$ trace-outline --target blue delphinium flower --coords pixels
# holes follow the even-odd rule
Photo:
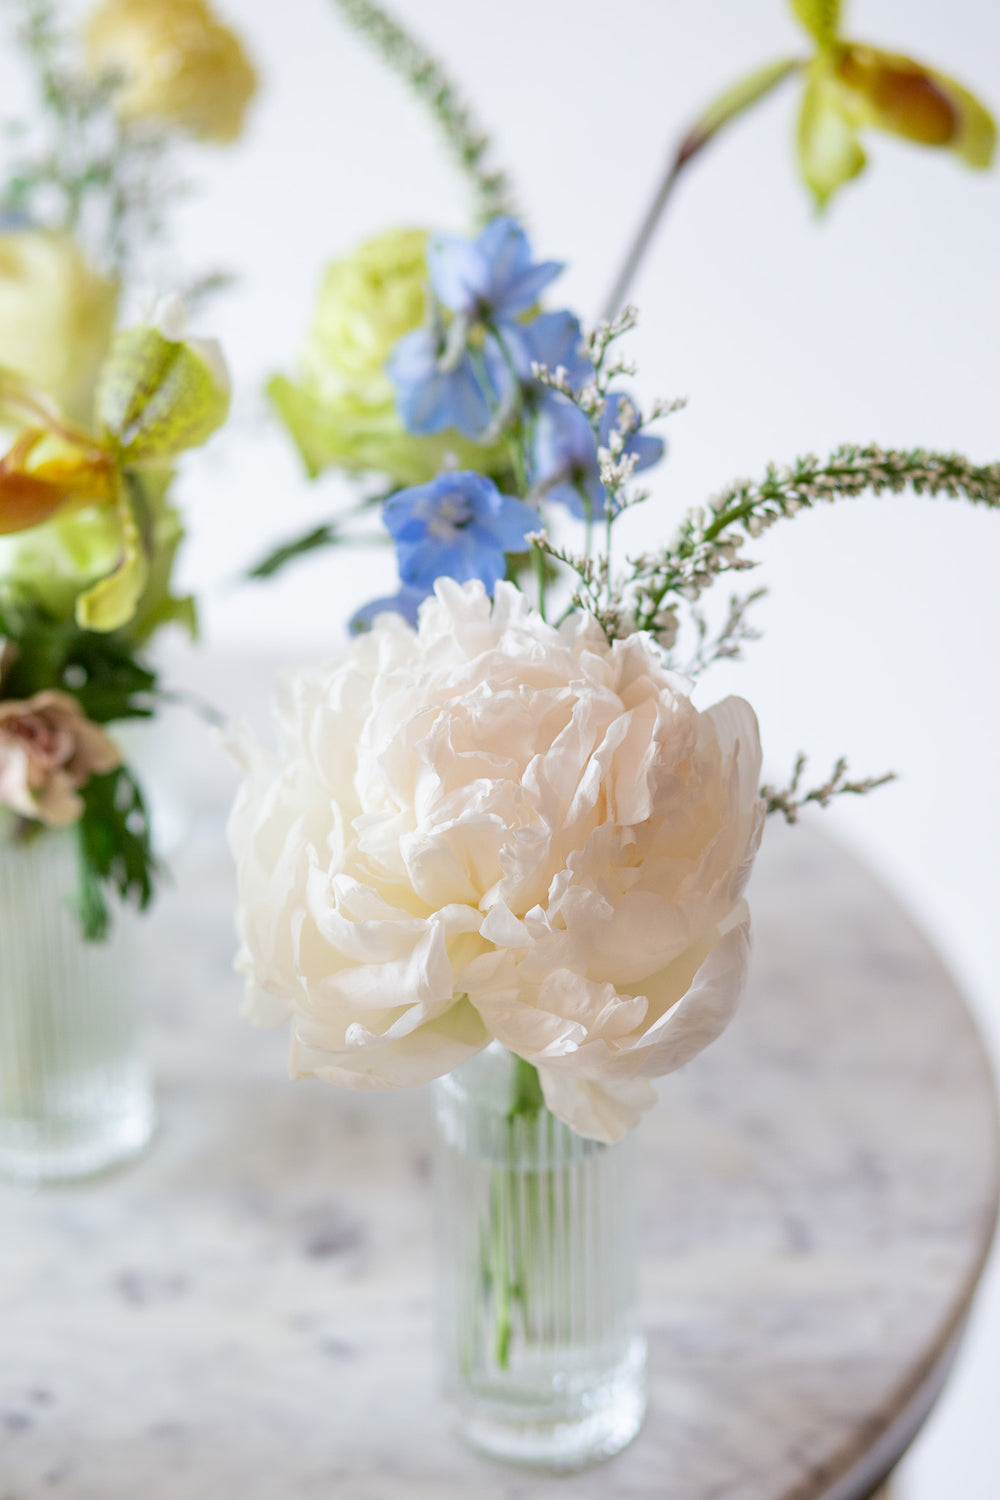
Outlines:
[[[563,266],[557,262],[533,263],[529,241],[522,227],[509,216],[492,220],[476,239],[441,235],[432,237],[428,245],[427,262],[432,288],[439,302],[471,324],[506,320],[530,308],[547,285],[561,273]]]
[[[351,617],[348,628],[354,634],[370,629],[378,615],[385,613],[395,613],[400,615],[415,627],[417,620],[420,604],[429,596],[430,590],[411,587],[403,584],[395,595],[378,598],[359,608]]]
[[[502,494],[492,480],[470,470],[441,474],[427,484],[400,491],[388,499],[383,508],[383,520],[396,542],[401,582],[410,588],[430,591],[438,577],[447,576],[461,582],[479,578],[490,594],[506,572],[506,554],[527,550],[526,535],[540,527],[538,512],[525,502]]]
[[[611,434],[615,430],[624,394],[615,392],[608,396],[596,441],[590,423],[578,407],[563,399],[547,402],[539,412],[535,427],[532,460],[532,482],[544,490],[545,498],[564,504],[578,518],[601,519],[605,513],[606,492],[601,482],[598,447],[608,447]],[[664,451],[663,439],[639,433],[629,438],[622,451],[637,458],[636,471],[648,469],[662,458]]]
[[[468,352],[463,347],[452,357],[451,351],[439,349],[439,342],[432,330],[421,328],[403,336],[395,345],[386,368],[395,390],[396,404],[401,421],[408,432],[418,435],[427,435],[453,428],[471,439],[480,436],[489,425],[491,414],[487,399],[477,378]]]
[[[395,346],[386,367],[394,387],[399,416],[408,431],[422,436],[454,428],[467,437],[480,438],[489,426],[493,408],[514,392],[514,376],[507,363],[512,362],[529,377],[532,357],[548,363],[546,352],[528,354],[523,341],[525,325],[512,321],[531,307],[540,293],[563,269],[557,262],[533,263],[527,235],[512,218],[497,218],[472,240],[453,236],[437,236],[428,243],[427,260],[432,292],[432,325],[406,334]],[[454,314],[447,330],[441,319],[442,307]],[[481,361],[477,369],[470,348],[478,348]]]
[[[533,364],[545,366],[553,374],[560,367],[564,370],[572,390],[579,391],[593,375],[593,365],[586,354],[580,321],[567,309],[540,314],[529,322],[505,325],[502,331],[503,349],[494,338],[487,339],[483,359],[497,398],[509,400],[513,392],[515,374],[520,387],[522,403],[535,411],[548,399],[557,399],[551,389],[532,377]]]

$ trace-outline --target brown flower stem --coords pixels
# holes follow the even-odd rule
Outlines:
[[[704,142],[684,155],[682,146],[671,159],[633,239],[628,246],[625,257],[601,312],[601,321],[609,321],[620,312],[625,303],[635,277],[645,257],[683,168]]]
[[[736,84],[710,105],[688,129],[671,155],[651,201],[627,250],[601,314],[603,321],[611,321],[623,308],[634,280],[684,169],[721,130],[765,97],[788,76],[803,65],[796,59],[787,59],[760,70]]]

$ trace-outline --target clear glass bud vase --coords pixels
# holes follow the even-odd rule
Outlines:
[[[496,1044],[435,1084],[436,1150],[436,1209],[439,1327],[446,1393],[455,1407],[460,1433],[472,1446],[498,1459],[554,1471],[577,1470],[620,1451],[638,1432],[645,1406],[645,1342],[639,1330],[637,1283],[638,1245],[634,1139],[607,1146],[578,1136],[544,1108],[533,1071]]]
[[[96,1173],[139,1152],[149,1140],[155,1120],[151,1084],[142,1048],[136,1001],[136,975],[131,960],[137,919],[119,911],[111,937],[104,943],[85,943],[71,901],[77,874],[75,837],[72,832],[47,830],[23,843],[11,838],[9,821],[0,823],[0,1176],[29,1184],[73,1179]]]

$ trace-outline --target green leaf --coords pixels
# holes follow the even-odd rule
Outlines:
[[[102,724],[133,718],[148,718],[155,710],[156,674],[138,662],[125,648],[109,637],[88,632],[79,634],[74,648],[69,654],[60,687],[74,695],[89,720]]]
[[[823,209],[837,190],[862,172],[866,164],[866,157],[853,122],[845,112],[839,98],[837,84],[822,61],[818,61],[811,69],[802,101],[797,130],[797,151],[800,173],[813,194],[819,209]]]
[[[121,899],[144,911],[151,902],[158,868],[152,849],[149,817],[139,786],[126,766],[100,776],[92,776],[81,791],[85,809],[77,824],[79,874],[76,907],[86,939],[100,941],[108,934],[110,919],[106,890],[115,890]]]
[[[253,579],[264,579],[274,576],[290,562],[320,548],[336,545],[341,540],[333,523],[326,523],[291,541],[280,545],[265,556],[249,570],[246,576]]]
[[[227,417],[230,401],[229,382],[215,346],[194,341],[186,343],[169,340],[153,328],[140,327],[117,334],[102,370],[96,397],[96,414],[103,429],[116,441],[123,465],[167,464],[183,451],[203,444]]]
[[[790,0],[792,10],[801,24],[807,29],[821,47],[827,47],[834,41],[840,28],[841,14],[840,0]]]
[[[77,914],[85,940],[92,942],[106,941],[110,931],[111,916],[101,880],[90,861],[82,833],[82,826],[77,824],[78,877],[75,904]]]
[[[132,488],[127,476],[119,483],[116,507],[121,547],[119,559],[113,571],[80,595],[76,602],[76,621],[82,629],[107,632],[122,628],[133,618],[149,577],[149,561],[135,508]]]
[[[79,632],[74,622],[54,619],[33,603],[26,602],[8,585],[0,585],[0,635],[16,643],[18,653],[4,674],[3,697],[23,699],[50,688],[64,688],[63,671]]]

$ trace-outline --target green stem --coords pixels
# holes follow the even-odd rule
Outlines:
[[[494,1300],[493,1351],[498,1369],[509,1369],[511,1344],[514,1328],[514,1306],[519,1306],[522,1320],[527,1320],[529,1289],[531,1282],[530,1267],[519,1261],[522,1251],[530,1261],[535,1241],[528,1233],[530,1226],[522,1220],[519,1188],[522,1175],[516,1164],[520,1120],[533,1122],[546,1107],[537,1068],[515,1054],[510,1054],[512,1076],[511,1103],[506,1117],[508,1166],[498,1167],[493,1174],[490,1198],[489,1267]],[[516,1258],[512,1261],[510,1252],[513,1245]]]
[[[536,546],[533,550],[533,558],[537,585],[538,597],[537,605],[539,614],[543,622],[547,621],[547,602],[546,595],[547,583],[544,553]]]
[[[513,1080],[512,1100],[507,1118],[511,1123],[520,1116],[534,1117],[546,1106],[537,1068],[516,1054],[511,1053]]]
[[[606,607],[610,607],[613,590],[612,547],[613,533],[613,525],[615,518],[612,496],[607,496],[605,504],[605,564],[606,568],[605,601]]]
[[[511,1306],[516,1290],[512,1285],[507,1247],[508,1225],[508,1214],[513,1198],[508,1179],[512,1176],[507,1169],[500,1169],[494,1175],[491,1192],[491,1247],[492,1273],[496,1310],[494,1324],[494,1354],[498,1368],[506,1370],[509,1366],[510,1346],[513,1328]]]

